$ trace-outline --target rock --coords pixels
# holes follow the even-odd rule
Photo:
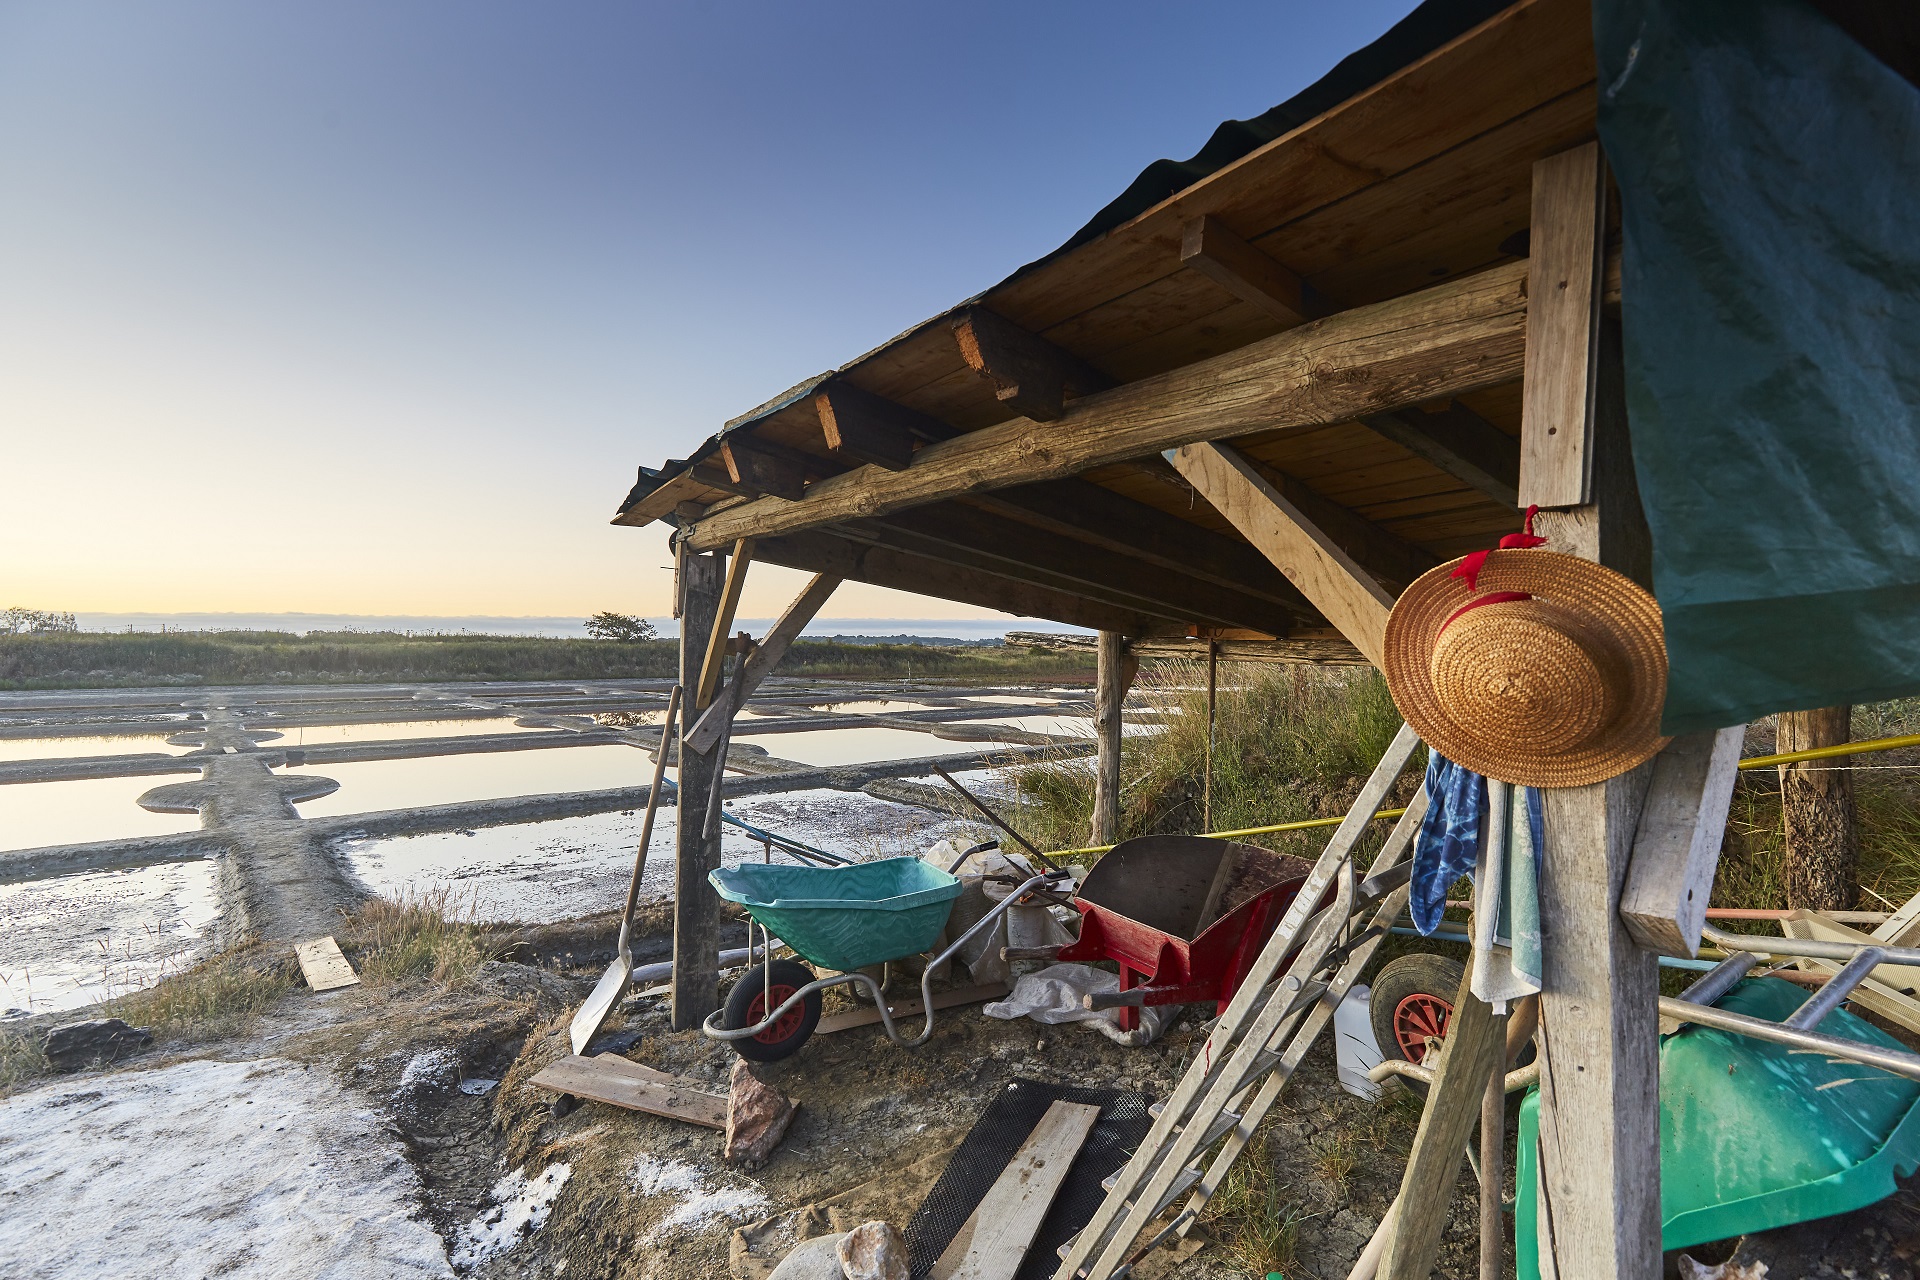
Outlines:
[[[844,1274],[837,1251],[839,1245],[846,1237],[842,1234],[830,1234],[809,1239],[796,1246],[772,1271],[766,1280],[843,1280]]]
[[[736,1060],[732,1070],[725,1144],[725,1160],[756,1166],[767,1160],[788,1129],[796,1108],[787,1096],[753,1076],[745,1060]]]
[[[901,1233],[887,1222],[873,1220],[846,1234],[837,1245],[838,1261],[847,1280],[910,1280],[907,1245]]]
[[[46,1057],[55,1070],[65,1072],[75,1071],[98,1062],[112,1062],[131,1055],[151,1045],[154,1040],[148,1029],[131,1027],[121,1019],[89,1020],[52,1029],[48,1032],[43,1047]]]

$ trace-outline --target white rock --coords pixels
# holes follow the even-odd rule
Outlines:
[[[770,1275],[767,1280],[843,1280],[844,1275],[836,1249],[846,1236],[841,1233],[811,1238],[795,1247]]]

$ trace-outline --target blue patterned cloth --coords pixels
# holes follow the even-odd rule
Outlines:
[[[1424,782],[1430,805],[1416,838],[1412,862],[1409,909],[1415,928],[1423,935],[1431,935],[1443,919],[1447,892],[1456,881],[1472,872],[1484,840],[1484,824],[1488,808],[1488,792],[1484,777],[1444,758],[1429,747],[1429,762]]]

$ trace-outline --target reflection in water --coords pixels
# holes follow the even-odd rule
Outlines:
[[[192,780],[185,775],[179,777],[153,776],[0,785],[0,849],[16,849],[199,830],[198,815],[152,813],[138,807],[135,800],[148,789],[173,782]]]
[[[644,814],[628,812],[430,835],[348,840],[336,844],[358,876],[374,891],[389,896],[446,888],[475,918],[545,922],[620,908]],[[864,859],[922,852],[950,833],[973,840],[978,826],[857,793],[818,790],[740,799],[727,810],[747,822],[842,856]],[[658,816],[642,887],[644,897],[669,897],[672,893],[676,810],[666,806]],[[761,860],[766,854],[759,843],[728,825],[721,853],[726,864]],[[792,861],[776,851],[775,860]]]
[[[477,800],[646,785],[651,782],[651,758],[647,751],[619,744],[389,760],[293,766],[282,772],[318,774],[338,781],[338,791],[296,806],[303,817],[331,816]]]
[[[937,708],[931,704],[899,700],[856,700],[854,701],[810,704],[810,709],[819,712],[845,714],[888,714],[912,711],[933,710]]]
[[[180,730],[169,730],[168,734],[17,739],[0,739],[0,761],[55,759],[78,757],[152,753],[183,754],[193,748],[167,745],[167,735]]]
[[[1094,732],[1093,722],[1090,716],[1065,716],[1029,715],[976,721],[971,723],[986,725],[1002,725],[1027,731],[1063,736],[1092,737]],[[1164,725],[1123,719],[1122,730],[1125,736],[1151,735],[1163,731]]]
[[[737,736],[735,742],[761,746],[772,756],[818,766],[832,766],[976,752],[990,747],[990,743],[962,743],[936,738],[930,733],[883,727],[865,727]]]
[[[1021,695],[975,695],[968,698],[968,702],[977,703],[1015,705],[1055,705],[1061,701],[1056,697]]]
[[[153,984],[162,977],[181,971],[202,957],[206,927],[218,917],[215,864],[209,860],[67,876],[52,880],[0,887],[0,1018],[71,1009]]]
[[[343,743],[457,737],[543,730],[522,730],[511,717],[481,719],[454,719],[434,721],[403,721],[334,725],[279,726],[270,721],[257,721],[247,724],[250,729],[278,731],[282,737],[266,740],[260,745],[270,748],[311,746]]]

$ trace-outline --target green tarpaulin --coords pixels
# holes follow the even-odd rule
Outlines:
[[[1920,691],[1920,92],[1803,0],[1595,0],[1601,137],[1622,196],[1624,338],[1634,463],[1653,538],[1655,590],[1664,611],[1671,670],[1664,728],[1670,734],[1717,727],[1777,711],[1882,699]]]

